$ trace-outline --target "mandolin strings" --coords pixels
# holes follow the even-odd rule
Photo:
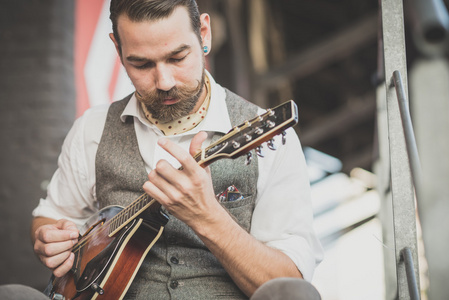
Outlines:
[[[133,201],[133,203],[122,210],[113,217],[102,224],[97,228],[93,228],[87,232],[87,236],[82,236],[86,238],[72,247],[72,252],[78,251],[86,245],[92,238],[101,233],[105,230],[111,227],[110,225],[114,222],[121,224],[113,229],[110,233],[115,231],[122,226],[133,219],[140,211],[146,209],[145,206],[154,199],[150,197],[146,194],[142,194],[140,197]],[[244,123],[240,126],[236,126],[229,132],[212,144],[205,148],[204,152],[207,152],[214,147],[227,140],[238,133],[242,130],[246,128],[250,127],[256,123],[273,112],[269,109],[267,112],[252,119]],[[144,204],[138,211],[134,213],[124,221],[120,222],[120,218],[124,217],[126,213],[130,212],[134,208],[146,200],[148,200],[148,203]],[[201,161],[203,157],[201,150],[192,157],[200,164],[203,164],[207,162],[207,160]],[[209,160],[212,155],[210,153],[208,156]],[[178,170],[183,170],[182,165]]]
[[[88,232],[87,236],[85,236],[86,238],[81,241],[73,246],[72,251],[73,252],[77,251],[84,247],[85,244],[98,234],[109,228],[111,223],[117,221],[128,212],[137,205],[141,203],[141,202],[149,199],[150,198],[147,194],[143,194],[135,200],[134,199],[133,203],[118,213],[113,217],[97,227],[97,230],[94,229],[96,228],[92,228],[92,231]],[[126,222],[121,222],[123,223],[116,227],[118,228],[124,224]],[[143,206],[139,211],[143,209],[148,203],[144,205]],[[132,215],[134,216],[138,213],[136,212]],[[131,218],[127,219],[131,221]],[[151,200],[153,200],[152,197]]]

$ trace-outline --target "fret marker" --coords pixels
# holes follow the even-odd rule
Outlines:
[[[205,148],[202,148],[201,151],[201,160],[204,160],[205,158]]]

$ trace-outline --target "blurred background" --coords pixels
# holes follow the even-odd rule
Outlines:
[[[387,60],[383,47],[383,34],[397,31],[405,37],[392,40],[407,50],[395,53],[405,62],[402,77],[410,97],[410,108],[422,165],[422,186],[418,203],[421,219],[408,225],[416,238],[415,260],[419,260],[419,287],[423,298],[448,299],[449,292],[442,277],[449,269],[446,252],[449,248],[447,216],[449,209],[447,186],[449,164],[448,157],[449,68],[447,61],[449,20],[446,7],[448,0],[408,0],[403,2],[404,14],[388,14],[388,21],[398,21],[403,28],[382,23],[382,0],[197,0],[200,10],[211,15],[213,34],[212,50],[207,59],[207,68],[219,83],[264,108],[272,107],[293,98],[299,107],[299,124],[296,129],[303,145],[309,169],[314,205],[315,227],[326,251],[325,261],[318,267],[313,281],[324,299],[396,299],[402,287],[396,267],[399,263],[392,209],[392,183],[390,156],[389,130],[385,96],[392,74],[385,74]],[[63,140],[74,120],[90,107],[120,99],[134,90],[107,35],[112,32],[109,17],[109,0],[16,0],[0,1],[0,136],[3,141],[0,151],[0,241],[0,284],[20,283],[44,290],[50,275],[33,254],[29,233],[32,210],[46,194],[46,187],[57,166],[57,159]]]

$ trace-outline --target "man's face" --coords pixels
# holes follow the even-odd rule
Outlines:
[[[186,115],[199,108],[205,97],[204,80],[204,57],[200,43],[192,28],[187,10],[183,7],[179,7],[167,18],[155,21],[131,22],[125,14],[118,18],[118,32],[121,42],[121,60],[136,90],[137,99],[146,105],[153,117],[161,122],[168,122]]]

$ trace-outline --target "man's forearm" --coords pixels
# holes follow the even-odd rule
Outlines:
[[[203,226],[195,230],[198,235],[213,254],[217,257],[234,281],[247,296],[251,296],[258,287],[267,281],[279,277],[296,277],[303,278],[300,272],[289,257],[280,251],[269,247],[258,241],[238,225],[226,211],[219,213],[214,223]]]

